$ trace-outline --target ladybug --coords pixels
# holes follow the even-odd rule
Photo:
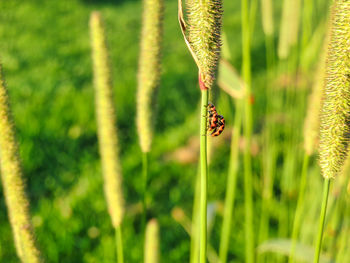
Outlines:
[[[209,134],[213,137],[215,137],[221,134],[223,131],[225,127],[225,120],[223,116],[218,114],[215,107],[212,103],[209,103],[207,107],[208,107],[208,132],[212,132]]]
[[[222,115],[218,115],[218,121],[216,127],[210,135],[213,137],[219,136],[223,131],[225,127],[225,120],[223,116]]]

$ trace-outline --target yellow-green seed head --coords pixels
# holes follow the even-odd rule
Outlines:
[[[340,172],[347,154],[350,136],[350,0],[335,0],[333,6],[331,15],[330,36],[327,59],[325,84],[321,114],[319,156],[320,154],[320,164],[323,176],[326,178],[333,178]]]
[[[282,17],[280,29],[280,35],[278,47],[278,54],[279,58],[284,59],[288,57],[291,47],[297,43],[299,30],[300,3],[300,0],[284,0],[283,4]]]
[[[0,164],[3,188],[10,221],[13,233],[17,253],[22,262],[35,263],[42,262],[39,250],[36,245],[34,232],[29,209],[29,201],[25,191],[25,181],[23,177],[17,142],[15,136],[14,127],[9,104],[9,100],[2,74],[2,69],[0,64]]]
[[[269,36],[272,36],[274,32],[274,26],[273,11],[273,7],[272,0],[261,0],[262,21],[263,29],[265,34]]]
[[[220,56],[221,38],[222,16],[223,12],[221,0],[187,0],[187,11],[188,9],[187,18],[188,22],[187,33],[189,43],[196,58],[196,61],[199,68],[200,77],[206,88],[211,88],[213,84]]]
[[[142,29],[138,78],[137,105],[137,125],[140,144],[142,152],[150,152],[153,134],[153,125],[154,101],[156,89],[159,85],[160,77],[161,65],[160,61],[161,57],[162,29],[163,13],[164,5],[163,0],[143,0],[143,10]]]
[[[156,219],[151,219],[147,225],[146,230],[145,240],[144,251],[144,263],[158,263],[159,261],[159,228],[158,223]]]
[[[104,29],[99,12],[92,12],[90,20],[91,41],[92,49],[94,77],[95,97],[99,147],[101,158],[104,181],[104,190],[107,202],[108,210],[111,217],[113,226],[118,227],[122,222],[124,211],[124,201],[122,191],[122,181],[121,166],[119,156],[119,147],[116,126],[116,117],[113,97],[111,72],[108,60],[108,53],[107,49]]]

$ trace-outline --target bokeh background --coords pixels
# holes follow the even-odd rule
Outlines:
[[[3,66],[12,106],[31,205],[31,210],[38,241],[48,262],[116,262],[114,233],[104,200],[100,162],[98,151],[92,80],[92,65],[88,22],[91,11],[99,9],[105,21],[114,79],[115,103],[123,173],[124,193],[127,205],[126,216],[123,225],[123,234],[126,262],[140,262],[143,254],[143,245],[141,228],[141,203],[142,193],[141,156],[135,124],[137,73],[142,5],[141,0],[95,0],[25,1],[0,1],[0,60]],[[155,217],[159,220],[162,262],[185,262],[189,260],[190,240],[188,234],[171,216],[173,207],[180,207],[191,217],[197,165],[196,142],[193,136],[198,137],[199,107],[200,92],[197,86],[197,69],[185,45],[177,20],[177,0],[165,0],[164,36],[161,83],[157,103],[154,107],[155,136],[150,157],[150,170],[147,219]],[[283,94],[285,86],[296,86],[296,105],[291,109],[285,109],[279,103],[270,117],[274,120],[274,129],[284,129],[293,123],[293,137],[296,142],[296,150],[289,168],[284,167],[285,137],[281,136],[273,144],[278,149],[275,192],[277,203],[271,221],[271,236],[278,236],[279,209],[284,209],[287,225],[291,226],[295,204],[302,159],[302,130],[307,98],[322,40],[322,33],[319,41],[315,40],[308,52],[308,67],[298,75],[297,82],[282,71],[272,82],[276,90],[276,96]],[[224,199],[228,164],[230,131],[234,121],[234,102],[215,86],[210,99],[216,103],[218,111],[226,117],[227,129],[219,138],[209,138],[212,145],[209,185],[209,202],[214,208],[210,241],[214,248],[218,248],[220,238],[222,203]],[[252,57],[254,112],[253,160],[255,200],[256,211],[260,209],[263,132],[266,115],[266,58],[264,34],[262,30],[260,9],[259,5],[256,11],[255,29],[252,40]],[[224,4],[224,26],[231,55],[230,62],[239,72],[242,60],[240,2],[226,0]],[[240,165],[235,211],[229,256],[232,262],[244,262],[243,166]],[[2,190],[0,187],[0,262],[18,262],[15,251]],[[308,194],[316,196],[320,191],[321,182],[315,157],[310,161],[313,184]],[[327,15],[327,1],[315,1],[313,19],[315,26]],[[296,175],[290,181],[282,183],[281,177],[284,169]],[[279,200],[282,184],[288,184],[288,199]],[[280,19],[282,2],[274,1],[276,22]],[[318,212],[315,208],[304,225],[311,228]],[[276,32],[274,42],[278,41],[278,22],[275,26]],[[259,221],[259,211],[255,219],[255,226]],[[319,206],[319,197],[312,202]],[[276,71],[284,65],[276,64]]]

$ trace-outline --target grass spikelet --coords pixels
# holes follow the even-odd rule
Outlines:
[[[280,35],[278,47],[278,54],[279,58],[284,59],[288,57],[291,47],[297,43],[299,30],[300,3],[300,0],[284,0],[283,5],[282,15],[282,19],[280,29]]]
[[[300,22],[301,1],[302,0],[291,0],[291,8],[289,11],[290,13],[288,22],[289,26],[289,30],[290,29],[288,33],[289,35],[289,42],[290,46],[291,46],[295,45],[298,41],[299,30]]]
[[[331,15],[330,41],[328,48],[324,94],[321,112],[320,135],[320,144],[319,148],[320,160],[320,164],[323,176],[328,179],[336,176],[341,169],[344,163],[348,149],[350,130],[350,37],[350,0],[335,0]]]
[[[158,263],[159,261],[159,227],[158,223],[156,219],[151,219],[147,225],[146,229],[146,233],[144,251],[144,263]]]
[[[272,1],[270,0],[261,0],[262,21],[263,29],[264,33],[269,36],[273,35],[274,31],[274,27],[273,8]]]
[[[141,150],[145,153],[150,152],[153,134],[152,111],[156,88],[159,86],[161,66],[160,62],[161,58],[162,28],[164,3],[163,0],[143,0],[143,8],[142,31],[141,40],[138,79],[137,104],[137,125]]]
[[[278,54],[279,58],[284,59],[288,56],[289,52],[288,33],[288,19],[290,4],[289,6],[290,0],[284,0],[283,3],[282,15],[280,29],[279,37],[278,50]]]
[[[326,71],[326,48],[324,48],[320,59],[318,65],[316,73],[314,79],[315,79],[312,91],[309,97],[307,113],[304,124],[304,150],[309,156],[313,154],[316,148],[319,132],[319,127],[320,123],[319,114],[321,108],[322,96],[323,89],[325,80],[324,78]]]
[[[107,202],[109,213],[111,217],[112,223],[115,228],[119,227],[122,221],[124,210],[124,202],[122,192],[122,177],[118,149],[118,141],[116,127],[116,116],[113,101],[112,81],[105,36],[104,29],[99,12],[92,12],[90,19],[91,41],[92,49],[94,76],[96,113],[98,128],[98,136],[104,180],[104,190]]]
[[[188,40],[192,50],[196,57],[197,66],[199,66],[200,78],[206,88],[211,88],[214,80],[220,56],[221,38],[222,16],[223,12],[221,0],[187,0],[187,6],[188,14],[187,12],[188,26],[187,30]]]
[[[19,156],[19,151],[15,135],[14,127],[9,104],[9,100],[2,74],[2,69],[0,64],[0,164],[3,188],[10,221],[12,228],[17,254],[22,262],[31,263],[43,262],[38,248],[35,241],[35,237],[30,215],[29,206],[29,201],[25,191],[25,183],[22,172],[21,164]]]

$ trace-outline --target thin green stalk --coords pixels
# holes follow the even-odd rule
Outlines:
[[[275,138],[268,133],[273,130],[268,129],[265,135],[266,140],[264,149],[263,150],[263,182],[262,203],[260,216],[259,233],[258,239],[260,244],[265,241],[269,238],[269,229],[270,213],[272,209],[273,194],[273,190],[275,174],[276,167],[277,151],[276,146],[269,143],[272,142],[271,138]],[[259,258],[258,262],[263,262],[267,255],[263,254],[259,254]]]
[[[143,205],[142,210],[143,208],[142,223],[142,232],[144,233],[145,228],[146,224],[147,210],[147,189],[148,171],[148,152],[143,152],[142,155],[142,169],[143,187]]]
[[[241,128],[242,116],[242,107],[241,102],[237,102],[237,106],[235,116],[235,120],[234,127],[232,131],[231,142],[230,159],[228,176],[226,192],[223,222],[221,233],[220,247],[219,252],[219,256],[221,263],[226,263],[227,259],[227,254],[231,229],[232,216],[232,212],[234,208],[234,203],[236,191],[237,174],[238,166],[239,144],[240,132]]]
[[[119,263],[123,263],[124,261],[123,253],[123,249],[122,232],[121,225],[119,225],[119,226],[115,228],[116,241],[117,255],[117,262]]]
[[[196,263],[198,262],[199,242],[199,217],[200,195],[200,166],[200,162],[198,162],[198,166],[195,183],[195,189],[193,205],[192,214],[191,235],[191,248],[190,259],[190,263]]]
[[[313,263],[318,263],[319,261],[322,243],[323,234],[324,228],[325,219],[327,207],[328,199],[330,184],[330,179],[325,177],[324,182],[323,197],[322,201],[320,217],[319,222],[318,233],[316,241],[314,259]]]
[[[299,194],[297,202],[294,220],[293,224],[292,237],[292,242],[291,249],[288,262],[290,263],[294,262],[294,256],[296,245],[297,238],[299,231],[301,223],[303,206],[304,202],[305,193],[307,181],[307,173],[309,161],[309,155],[305,152],[304,157],[302,172],[300,182],[299,190]]]
[[[242,69],[243,73],[243,77],[246,87],[245,109],[244,130],[245,139],[244,162],[244,186],[245,208],[245,236],[246,240],[245,251],[246,263],[252,263],[255,261],[254,244],[253,217],[253,200],[252,177],[251,156],[250,152],[252,128],[252,112],[250,99],[251,95],[251,76],[250,41],[250,32],[248,0],[241,0],[242,26],[242,35],[243,57]]]
[[[301,38],[302,49],[304,50],[307,45],[310,38],[311,33],[312,29],[312,19],[313,1],[311,0],[304,0],[303,4],[302,30],[302,40]]]
[[[266,54],[267,70],[268,74],[272,75],[274,74],[275,56],[275,49],[274,36],[272,35],[266,35],[265,38]],[[269,90],[272,88],[268,88]]]
[[[200,91],[202,96],[201,101],[201,111],[200,134],[200,151],[201,173],[201,180],[200,185],[201,189],[200,194],[201,195],[200,202],[200,263],[205,263],[207,256],[207,180],[208,176],[207,157],[207,138],[206,134],[207,130],[207,116],[208,94],[208,89]]]
[[[274,144],[269,143],[274,141],[276,132],[273,125],[269,119],[274,110],[277,99],[280,100],[280,96],[276,96],[273,91],[271,85],[269,84],[274,77],[275,71],[274,67],[275,63],[275,53],[274,32],[273,9],[273,2],[270,0],[261,0],[262,12],[262,20],[265,37],[266,63],[267,78],[266,79],[266,125],[264,134],[263,159],[263,182],[262,203],[258,238],[259,244],[268,239],[269,233],[269,224],[271,207],[271,203],[273,196],[274,177],[276,164],[276,150]],[[259,254],[258,262],[265,262],[266,255],[262,254]]]
[[[249,22],[250,20],[250,30],[251,38],[253,38],[254,31],[256,22],[256,16],[258,8],[258,0],[252,0],[250,3]]]

